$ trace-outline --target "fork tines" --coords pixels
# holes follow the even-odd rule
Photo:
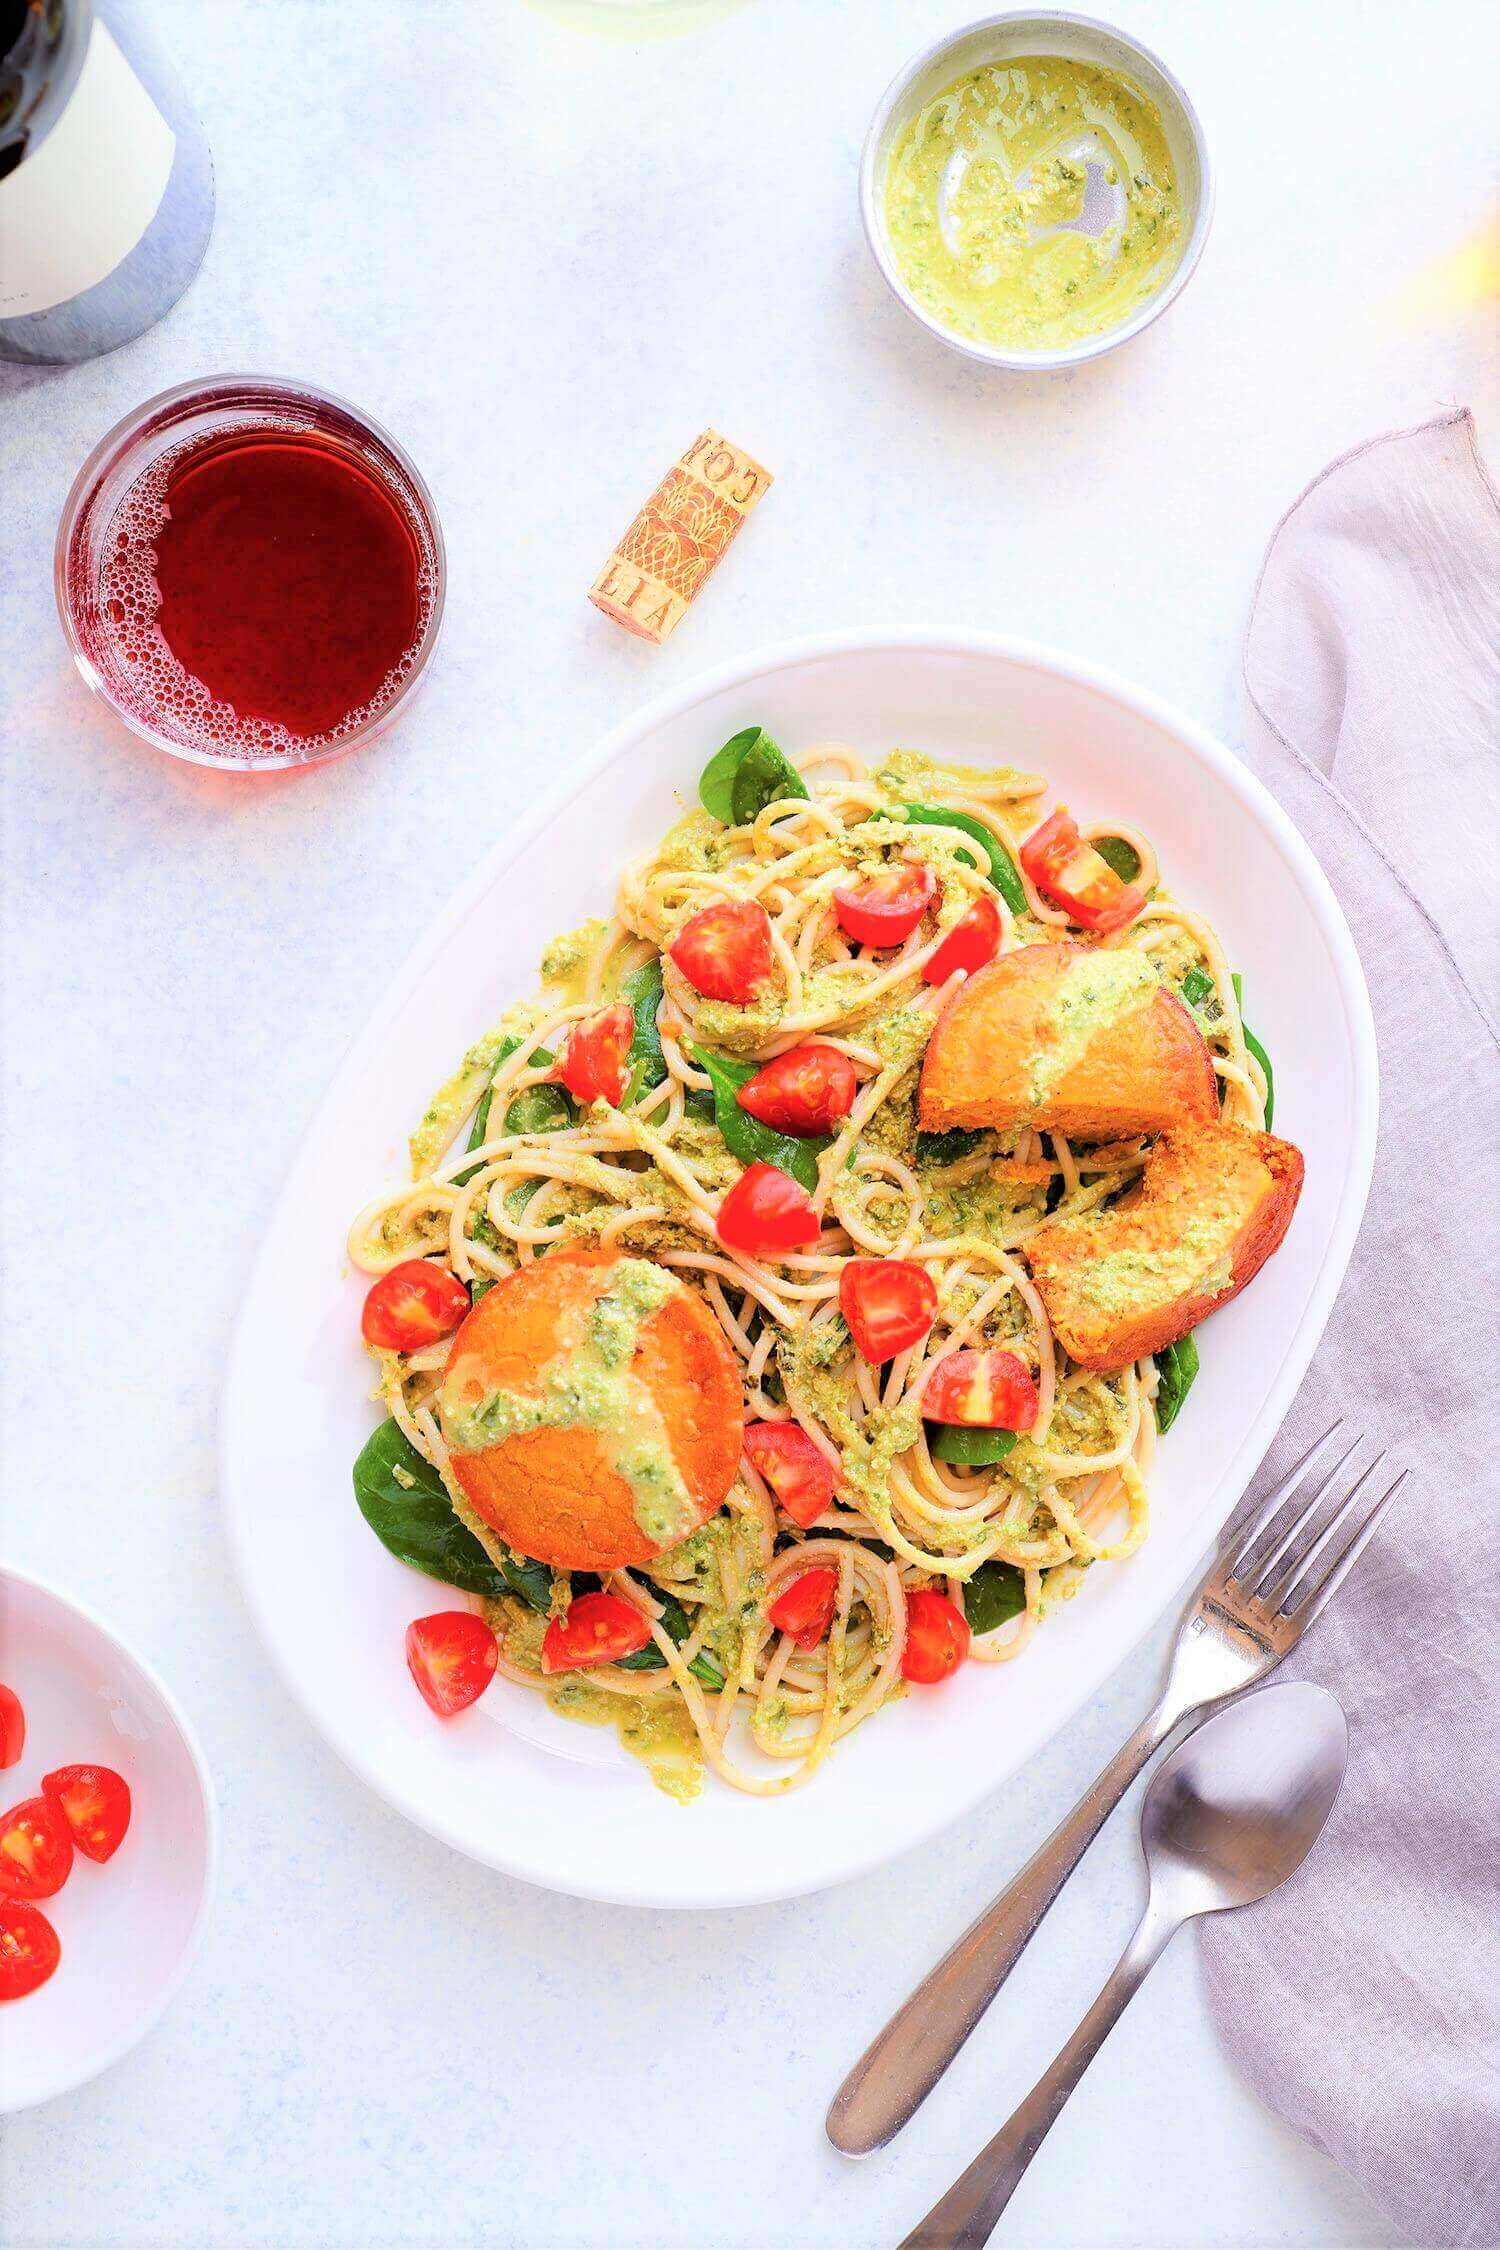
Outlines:
[[[1401,1471],[1373,1502],[1361,1500],[1387,1458],[1383,1450],[1362,1468],[1343,1473],[1362,1441],[1356,1435],[1326,1470],[1319,1458],[1343,1425],[1338,1419],[1325,1431],[1251,1512],[1232,1525],[1219,1561],[1219,1579],[1262,1609],[1295,1620],[1301,1628],[1312,1622],[1351,1568],[1410,1472]]]

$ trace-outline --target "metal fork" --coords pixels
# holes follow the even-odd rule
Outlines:
[[[1175,1733],[1188,1731],[1274,1669],[1320,1614],[1354,1564],[1409,1472],[1402,1471],[1373,1502],[1365,1496],[1386,1458],[1382,1451],[1360,1472],[1347,1467],[1361,1441],[1357,1436],[1325,1471],[1319,1460],[1343,1424],[1337,1420],[1261,1501],[1235,1515],[1183,1618],[1158,1702],[1075,1807],[1005,1890],[966,1931],[880,2032],[846,2078],[827,2113],[827,2136],[842,2153],[861,2157],[883,2146],[906,2124],[966,2042],[1101,1826],[1155,1752]]]

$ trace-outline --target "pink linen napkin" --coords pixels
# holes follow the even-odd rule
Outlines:
[[[1352,1265],[1316,1359],[1258,1480],[1268,1486],[1338,1413],[1414,1472],[1358,1567],[1284,1673],[1326,1683],[1348,1710],[1352,1742],[1348,1781],[1322,1842],[1298,1876],[1259,1906],[1199,1926],[1210,1999],[1225,2044],[1266,2104],[1355,2175],[1423,2245],[1500,2245],[1500,1358],[1496,1346],[1500,1267],[1500,511],[1466,411],[1362,446],[1333,464],[1296,502],[1272,537],[1246,636],[1246,674],[1252,713],[1249,760],[1315,849],[1349,919],[1369,982],[1380,1048],[1381,1120],[1374,1184]]]

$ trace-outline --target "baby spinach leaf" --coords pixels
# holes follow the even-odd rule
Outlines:
[[[1125,838],[1111,836],[1092,838],[1093,848],[1126,884],[1133,882],[1139,874],[1142,865],[1138,852]]]
[[[1199,1370],[1200,1361],[1194,1335],[1190,1333],[1155,1356],[1158,1375],[1158,1388],[1155,1406],[1158,1434],[1164,1434],[1175,1419]]]
[[[748,727],[732,737],[710,761],[700,777],[699,792],[704,807],[725,826],[750,822],[769,804],[784,798],[808,798],[808,788],[774,740],[759,726]]]
[[[662,1603],[661,1623],[671,1640],[679,1647],[688,1639],[691,1627],[685,1610],[675,1598],[653,1584],[647,1590]],[[702,1682],[716,1691],[725,1685],[725,1674],[708,1650],[701,1650],[687,1668]],[[666,1667],[666,1658],[653,1639],[643,1648],[618,1662],[617,1668],[628,1670],[653,1670]]]
[[[1026,1606],[1024,1574],[1014,1566],[1000,1561],[988,1561],[962,1586],[965,1615],[972,1632],[977,1635],[987,1633],[1023,1612]]]
[[[987,866],[990,879],[1014,914],[1027,912],[1027,897],[1013,860],[992,832],[974,816],[945,807],[906,802],[902,808],[902,815],[908,822],[949,827],[963,831],[982,848],[985,860],[974,863],[982,869]]]
[[[930,1450],[934,1458],[953,1465],[986,1466],[998,1462],[1013,1450],[1018,1440],[1017,1433],[1003,1429],[942,1425],[933,1427],[929,1440]]]
[[[973,1153],[985,1138],[982,1131],[956,1127],[937,1132],[917,1132],[915,1154],[918,1163],[948,1166]]]
[[[421,1572],[466,1591],[493,1599],[506,1592],[508,1580],[456,1514],[438,1471],[413,1448],[393,1419],[386,1419],[369,1438],[354,1464],[353,1478],[356,1500],[367,1522],[391,1553]]]
[[[688,1049],[694,1060],[710,1077],[713,1088],[716,1125],[732,1154],[747,1166],[755,1162],[770,1163],[796,1180],[811,1194],[817,1186],[819,1156],[830,1144],[830,1137],[798,1138],[777,1133],[738,1106],[738,1091],[756,1075],[760,1065],[732,1059],[693,1044]]]
[[[1204,969],[1195,965],[1184,978],[1180,987],[1181,997],[1189,1007],[1198,1008],[1203,1002],[1211,997],[1214,991],[1214,980]]]
[[[667,1066],[656,1015],[663,996],[663,977],[659,955],[653,958],[623,978],[619,995],[631,1005],[634,1018],[634,1033],[628,1055],[630,1074],[621,1107],[630,1107],[647,1091],[661,1084],[667,1076]]]
[[[565,1089],[552,1085],[540,1085],[524,1090],[512,1100],[505,1115],[505,1131],[510,1134],[555,1130],[571,1121],[574,1107]],[[477,1107],[467,1146],[470,1151],[481,1147],[486,1139],[494,1092],[493,1083],[486,1087]],[[496,1058],[495,1071],[518,1050],[521,1042],[514,1036],[505,1039]],[[532,1068],[548,1068],[555,1059],[551,1051],[538,1047],[528,1059]],[[477,1164],[455,1176],[454,1185],[466,1185],[480,1168]]]
[[[1241,1016],[1241,1028],[1247,1049],[1261,1065],[1266,1080],[1265,1125],[1269,1131],[1273,1121],[1274,1111],[1274,1077],[1269,1054]],[[1234,972],[1232,977],[1237,1003],[1242,1002],[1242,981],[1238,972]]]
[[[494,1278],[486,1275],[475,1276],[469,1284],[471,1306],[477,1304],[483,1295],[495,1285]]]
[[[553,1574],[549,1567],[507,1546],[502,1548],[500,1568],[509,1588],[543,1616],[550,1614],[552,1596]]]

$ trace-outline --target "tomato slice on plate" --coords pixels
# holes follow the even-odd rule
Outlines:
[[[833,894],[836,915],[841,928],[858,943],[887,948],[901,943],[917,926],[938,889],[935,873],[924,861],[904,861],[887,872],[856,885],[839,887]]]
[[[818,1567],[805,1572],[793,1580],[770,1605],[767,1614],[772,1625],[791,1636],[799,1648],[809,1650],[817,1646],[827,1632],[833,1616],[836,1603],[838,1576],[834,1568]]]
[[[1102,936],[1115,932],[1135,919],[1146,903],[1146,892],[1139,883],[1125,883],[1099,852],[1082,838],[1076,820],[1061,806],[1021,845],[1020,862],[1037,887],[1065,908],[1077,925]]]
[[[824,1135],[852,1109],[857,1089],[857,1074],[852,1060],[839,1050],[818,1042],[792,1049],[768,1063],[737,1093],[739,1107],[777,1132],[798,1138]]]
[[[914,1262],[892,1258],[850,1260],[840,1272],[839,1306],[858,1350],[867,1361],[878,1364],[917,1344],[929,1331],[937,1310],[937,1289],[930,1272]]]
[[[772,1164],[757,1162],[750,1165],[722,1201],[716,1222],[720,1240],[729,1248],[755,1259],[775,1258],[818,1241],[821,1230],[818,1214],[806,1189]]]
[[[744,1452],[771,1488],[778,1505],[792,1520],[804,1528],[811,1526],[831,1504],[834,1496],[834,1472],[827,1459],[797,1422],[761,1422],[746,1426],[743,1440]]]
[[[946,1596],[927,1589],[907,1595],[907,1630],[901,1665],[902,1677],[919,1684],[934,1684],[950,1676],[967,1657],[971,1636],[967,1619]]]
[[[43,1793],[65,1817],[75,1848],[96,1863],[108,1862],[123,1840],[131,1818],[131,1793],[123,1777],[116,1770],[87,1763],[58,1769],[43,1778]]]
[[[739,1003],[749,1001],[773,972],[774,958],[769,917],[763,907],[754,900],[724,900],[701,909],[687,920],[668,950],[671,958],[697,992],[709,999]]]
[[[618,1662],[645,1647],[652,1638],[649,1622],[641,1610],[621,1596],[595,1591],[573,1599],[565,1618],[554,1618],[548,1625],[542,1644],[541,1665],[545,1674]]]
[[[938,1361],[921,1394],[920,1411],[925,1419],[944,1424],[1025,1430],[1034,1427],[1039,1405],[1037,1386],[1025,1364],[1014,1353],[995,1348],[957,1350]]]
[[[572,1024],[555,1075],[581,1103],[602,1100],[617,1107],[628,1082],[628,1055],[634,1036],[634,1015],[629,1003],[622,1000],[597,1013]]]
[[[34,1796],[15,1805],[0,1821],[0,1891],[20,1899],[33,1900],[49,1897],[61,1889],[71,1870],[74,1854],[71,1832],[59,1810],[43,1796]]]
[[[19,2000],[40,1987],[52,1975],[60,1959],[60,1944],[51,1923],[37,1908],[13,1899],[0,1897],[0,2002]]]
[[[24,1711],[19,1698],[8,1686],[0,1684],[0,1769],[9,1768],[18,1762],[23,1753],[26,1729]]]
[[[929,985],[941,985],[959,969],[972,974],[991,960],[999,950],[1003,929],[999,906],[987,893],[978,898],[954,927],[921,971]]]
[[[379,1277],[366,1295],[361,1324],[364,1341],[377,1347],[400,1352],[414,1352],[455,1331],[470,1309],[469,1292],[451,1271],[421,1258],[401,1262]]]
[[[495,1672],[499,1650],[494,1633],[482,1617],[468,1611],[449,1611],[417,1619],[408,1627],[405,1644],[407,1666],[416,1685],[431,1709],[440,1716],[451,1716],[471,1704],[484,1692]]]

